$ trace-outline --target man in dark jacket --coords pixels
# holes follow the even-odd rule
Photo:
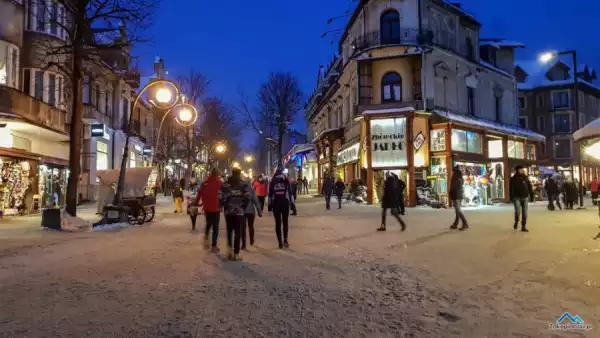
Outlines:
[[[241,233],[242,227],[245,220],[245,210],[250,202],[251,194],[249,185],[241,179],[241,170],[238,168],[232,168],[232,175],[222,186],[219,192],[219,199],[224,211],[227,230],[227,238],[229,250],[228,257],[231,260],[242,260],[239,254],[240,250]]]
[[[275,229],[279,248],[289,247],[288,236],[288,219],[290,208],[290,203],[294,203],[294,201],[289,181],[282,171],[278,169],[270,183],[268,199],[268,210],[273,213],[275,220]]]
[[[405,215],[405,196],[404,192],[406,188],[406,183],[401,179],[395,173],[391,172],[390,175],[392,175],[395,180],[397,181],[398,187],[400,193],[399,206],[399,210],[401,215]]]
[[[515,174],[511,177],[509,187],[509,196],[514,205],[515,210],[514,213],[515,218],[513,228],[517,230],[520,217],[522,213],[521,231],[525,232],[529,231],[526,226],[527,219],[528,203],[529,200],[533,201],[533,189],[531,183],[526,175],[522,166],[519,165],[515,167]]]
[[[330,210],[330,202],[334,187],[334,182],[332,178],[328,175],[324,178],[324,180],[322,185],[321,194],[324,196],[326,204],[326,210]]]
[[[334,192],[338,201],[338,205],[339,205],[338,209],[342,209],[343,194],[345,190],[346,187],[340,176],[334,186]]]
[[[382,214],[381,227],[376,230],[381,231],[386,231],[386,220],[387,210],[390,209],[392,214],[397,220],[400,225],[401,225],[402,231],[406,231],[406,225],[399,215],[400,199],[401,194],[400,191],[399,180],[395,179],[391,173],[388,173],[384,185],[384,192],[381,204],[382,206]]]
[[[550,177],[546,180],[545,184],[544,188],[545,188],[548,199],[548,209],[552,211],[555,210],[554,200],[556,203],[559,209],[562,210],[562,208],[559,197],[560,193],[558,186],[558,185],[552,177]]]
[[[290,203],[291,211],[292,211],[291,215],[296,216],[297,216],[297,211],[296,204],[295,202],[297,198],[298,186],[298,182],[296,179],[292,179],[290,182],[290,188],[293,199],[293,202]]]
[[[461,231],[469,228],[467,221],[461,209],[464,193],[463,188],[464,182],[462,173],[458,167],[454,167],[452,175],[449,194],[455,211],[455,220],[449,229],[457,229],[459,220],[461,221],[462,225],[460,229]]]

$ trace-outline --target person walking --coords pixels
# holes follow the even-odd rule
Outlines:
[[[381,226],[376,230],[381,231],[386,231],[386,222],[387,210],[389,209],[391,213],[396,219],[401,226],[401,230],[404,231],[406,230],[406,224],[399,215],[400,199],[401,194],[399,188],[398,180],[395,179],[391,173],[388,173],[386,179],[384,183],[384,193],[382,199],[382,209]]]
[[[193,206],[198,206],[200,201],[202,202],[205,218],[204,244],[207,249],[211,249],[215,253],[219,251],[218,244],[219,229],[221,205],[219,199],[219,193],[223,183],[222,179],[220,178],[219,171],[215,168],[213,168],[210,174],[204,182],[200,186],[195,200]],[[209,243],[209,234],[212,229],[212,241]]]
[[[597,198],[598,200],[598,193],[599,183],[597,178],[595,177],[593,177],[592,181],[590,184],[590,190],[593,203],[593,205],[597,205],[598,203]]]
[[[292,179],[291,181],[290,179],[290,184],[291,194],[293,198],[290,202],[291,211],[292,211],[291,215],[293,216],[297,216],[297,209],[296,204],[298,187],[298,183],[296,179]]]
[[[172,193],[175,204],[175,208],[174,213],[183,213],[183,199],[184,195],[183,193],[183,189],[181,185],[177,185],[173,190],[173,193]]]
[[[322,186],[321,193],[324,196],[326,204],[326,210],[330,210],[330,203],[334,188],[334,182],[332,178],[328,175],[325,176]]]
[[[576,204],[578,195],[577,192],[577,185],[573,180],[571,177],[567,178],[563,186],[565,199],[566,209],[574,209],[574,205]]]
[[[548,198],[548,210],[552,210],[551,211],[555,210],[555,207],[554,202],[556,202],[556,204],[561,211],[562,207],[560,201],[560,192],[557,183],[553,177],[551,177],[546,180],[544,188],[546,192],[546,194]]]
[[[526,175],[522,166],[518,165],[515,168],[515,173],[511,178],[509,184],[509,196],[514,206],[514,223],[513,227],[516,231],[518,228],[519,219],[521,218],[521,232],[530,232],[527,228],[528,204],[529,200],[533,201],[533,189],[531,183]]]
[[[341,178],[342,177],[338,177],[338,179],[334,186],[334,192],[338,201],[338,205],[339,205],[338,209],[341,209],[342,207],[343,195],[346,188],[345,184],[344,183]]]
[[[255,240],[255,230],[254,225],[256,214],[258,214],[258,217],[262,217],[263,214],[260,208],[260,204],[253,188],[249,186],[250,197],[250,201],[245,209],[245,220],[242,226],[241,250],[247,250],[247,229],[249,233],[249,245],[253,247]]]
[[[399,211],[401,215],[405,215],[405,194],[404,192],[406,188],[406,183],[395,174],[395,173],[392,172],[390,173],[397,182],[398,186],[398,188],[400,191],[399,207]]]
[[[253,182],[252,186],[254,190],[255,191],[261,207],[261,211],[264,211],[264,206],[267,194],[268,194],[268,181],[265,176],[262,174]]]
[[[219,191],[219,200],[223,208],[227,230],[228,254],[228,259],[233,260],[241,260],[240,251],[241,232],[243,223],[245,222],[245,211],[250,201],[251,196],[250,187],[246,182],[241,179],[241,170],[233,167],[231,176],[224,182]]]
[[[466,218],[463,213],[461,208],[464,195],[464,191],[463,188],[464,184],[463,175],[459,168],[455,167],[452,175],[449,194],[455,211],[455,220],[449,229],[457,229],[459,221],[460,220],[462,225],[461,225],[460,231],[467,230],[469,227]]]
[[[306,195],[307,194],[309,194],[309,183],[307,177],[305,176],[303,180],[303,183]]]
[[[294,203],[290,182],[280,169],[278,169],[270,183],[269,189],[268,204],[269,212],[273,213],[275,220],[275,229],[279,248],[289,247],[288,236],[289,226],[288,221],[289,217],[290,203]]]

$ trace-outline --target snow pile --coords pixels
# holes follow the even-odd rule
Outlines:
[[[134,227],[136,225],[132,225],[126,222],[120,222],[122,223],[117,223],[109,224],[99,225],[91,229],[93,230],[90,231],[109,231],[118,230],[126,228]]]
[[[75,232],[79,232],[88,230],[92,227],[92,223],[83,219],[78,217],[74,217],[68,214],[64,209],[61,214],[61,229],[64,231]]]

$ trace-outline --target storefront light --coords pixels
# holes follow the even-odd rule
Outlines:
[[[600,159],[600,142],[597,142],[593,144],[587,147],[586,147],[584,151],[586,155],[593,157],[597,159]]]
[[[414,166],[417,167],[421,167],[425,166],[425,159],[422,153],[416,153],[414,159]]]
[[[0,147],[8,148],[12,148],[13,146],[13,137],[9,129],[5,128],[0,128]]]

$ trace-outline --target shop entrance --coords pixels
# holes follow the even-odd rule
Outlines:
[[[373,199],[373,204],[380,203],[383,197],[385,180],[387,172],[396,174],[406,185],[407,187],[404,192],[405,200],[405,205],[409,194],[408,193],[409,182],[408,171],[407,169],[393,169],[389,170],[373,170],[373,186],[374,190]]]
[[[488,194],[489,181],[486,175],[487,174],[486,165],[482,164],[459,162],[454,163],[462,173],[464,181],[463,188],[464,197],[463,198],[463,205],[467,207],[477,207],[485,205],[489,205],[491,201]]]
[[[46,165],[39,165],[39,193],[40,203],[42,208],[59,207],[63,206],[65,204],[66,196],[67,169],[53,167]]]

